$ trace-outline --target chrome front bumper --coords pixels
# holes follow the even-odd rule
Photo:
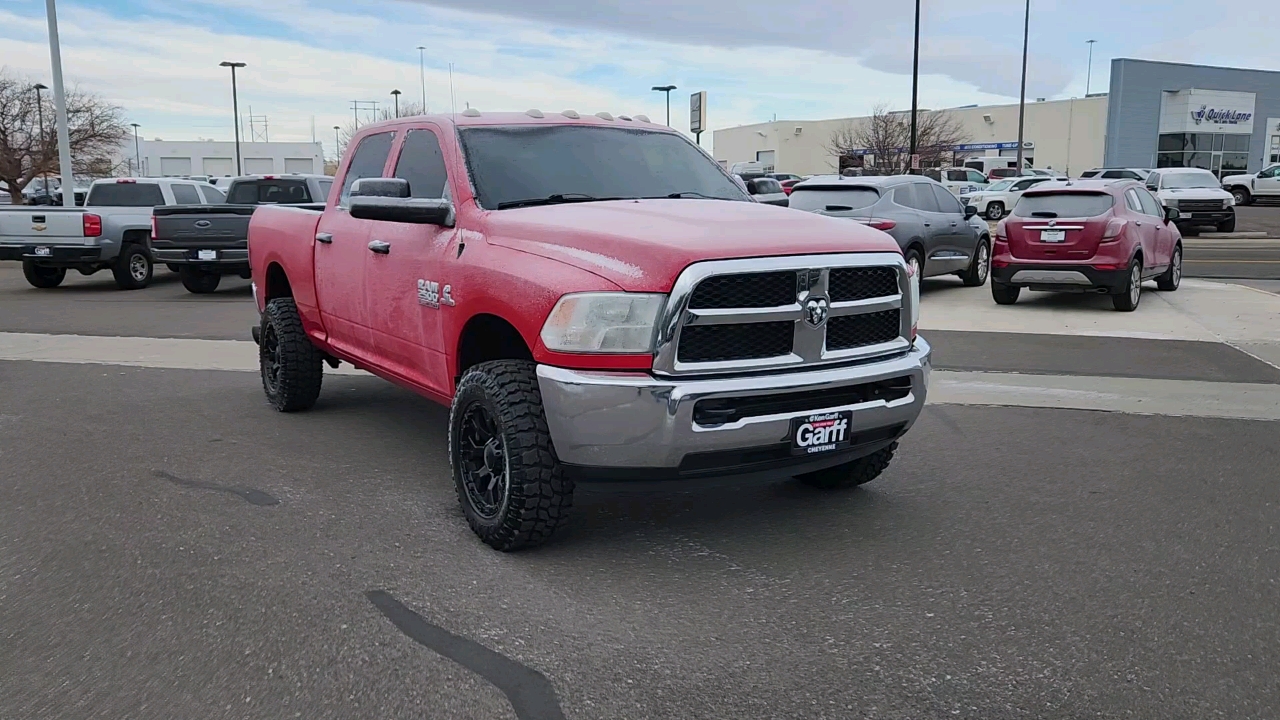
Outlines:
[[[898,436],[910,427],[923,409],[931,366],[931,347],[920,337],[911,350],[895,358],[849,366],[745,377],[688,379],[658,377],[647,373],[583,371],[538,365],[537,373],[548,425],[558,457],[564,463],[585,468],[651,470],[661,476],[680,468],[687,455],[773,447],[789,442],[791,418],[818,412],[852,410],[854,433],[899,428]],[[694,406],[699,400],[838,390],[844,387],[905,376],[911,377],[911,393],[897,400],[808,408],[801,412],[746,417],[730,423],[700,426],[694,419]]]

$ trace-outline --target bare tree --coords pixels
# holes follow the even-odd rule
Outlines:
[[[885,105],[874,107],[871,116],[860,122],[849,122],[833,131],[825,148],[840,160],[841,168],[853,158],[864,157],[863,166],[873,168],[883,174],[897,174],[906,172],[909,166],[910,112],[889,111]],[[917,152],[921,157],[921,167],[935,167],[950,159],[955,146],[965,143],[968,137],[959,121],[947,111],[920,111],[917,115]]]
[[[7,188],[13,203],[22,203],[22,191],[36,176],[60,174],[55,108],[51,93],[40,93],[41,107],[37,105],[37,94],[32,79],[16,76],[0,68],[0,182]],[[74,174],[93,175],[114,169],[115,158],[128,134],[128,127],[124,120],[123,109],[91,93],[72,88],[66,94],[69,134]],[[39,132],[43,113],[43,135]]]
[[[393,108],[381,106],[372,120],[364,120],[357,126],[355,119],[345,122],[339,133],[339,144],[340,156],[345,154],[348,143],[357,132],[358,128],[376,121],[380,122],[395,118],[395,112]],[[423,107],[420,103],[410,101],[401,103],[399,110],[399,117],[407,117],[425,114]]]

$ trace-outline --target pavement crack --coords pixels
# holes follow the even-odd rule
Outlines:
[[[157,477],[183,487],[226,493],[235,495],[252,505],[266,507],[280,504],[280,500],[265,492],[252,488],[229,486],[182,478],[162,470],[154,470],[153,474]]]
[[[543,674],[471,640],[453,634],[431,623],[401,603],[385,590],[372,590],[365,593],[370,602],[405,635],[419,644],[478,674],[497,688],[506,696],[519,720],[565,720],[553,686]]]

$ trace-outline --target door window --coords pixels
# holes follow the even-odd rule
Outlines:
[[[198,188],[206,203],[219,204],[225,202],[225,196],[221,191],[214,187],[210,186],[206,187],[202,186]]]
[[[964,210],[958,199],[950,192],[940,185],[931,185],[935,201],[939,208],[940,212],[952,214],[963,214]],[[920,185],[916,187],[923,189],[925,185]]]
[[[345,203],[349,197],[351,185],[358,179],[381,177],[387,159],[394,139],[394,133],[387,132],[367,136],[361,140],[350,163],[342,186],[341,201]]]
[[[186,204],[200,204],[201,200],[194,185],[182,184],[173,184],[171,188],[174,196],[175,204],[185,205]]]
[[[987,183],[987,179],[982,173],[972,170],[967,170],[967,180],[972,183],[985,184]]]
[[[396,165],[395,177],[407,180],[409,184],[411,197],[420,198],[444,198],[447,179],[447,173],[442,151],[435,133],[426,129],[415,129],[408,132]]]
[[[1150,193],[1145,190],[1134,190],[1140,201],[1144,213],[1152,216],[1159,217],[1163,216],[1160,203]]]
[[[921,183],[910,183],[897,187],[894,192],[895,201],[899,204],[911,208],[928,212],[941,212],[928,185]]]
[[[1029,180],[1022,180],[1014,184],[1010,191],[1017,192],[1024,191],[1042,181],[1036,179]]]

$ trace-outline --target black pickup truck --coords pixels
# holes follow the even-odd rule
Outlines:
[[[193,293],[210,293],[216,291],[223,275],[233,274],[248,279],[250,275],[247,240],[250,217],[258,206],[266,204],[285,204],[323,209],[332,184],[332,177],[320,175],[262,175],[238,177],[228,186],[226,204],[184,205],[154,208],[151,248],[153,260],[179,272],[184,288]]]

